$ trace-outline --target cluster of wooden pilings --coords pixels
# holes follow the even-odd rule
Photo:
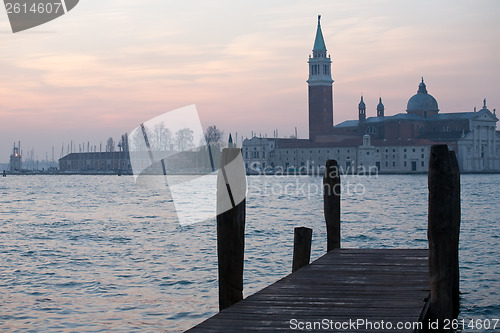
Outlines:
[[[457,318],[459,310],[459,239],[461,208],[460,203],[460,173],[455,153],[445,145],[434,145],[431,149],[428,177],[428,226],[430,295],[425,308],[423,320],[437,322],[442,326],[446,319]],[[243,276],[245,213],[245,199],[243,201],[217,216],[217,243],[219,278],[219,306],[220,312],[243,299]],[[327,239],[327,252],[341,248],[341,179],[337,162],[333,160],[327,160],[323,181],[324,214],[326,223]],[[298,226],[294,231],[294,243],[292,273],[304,266],[309,264],[311,251],[312,229]],[[223,156],[236,156],[234,148],[223,149],[221,161],[221,170],[228,159]],[[226,182],[227,188],[219,186],[218,191],[230,191],[230,185]],[[444,331],[442,327],[437,331]]]

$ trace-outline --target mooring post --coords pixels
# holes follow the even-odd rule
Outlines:
[[[326,223],[327,235],[327,252],[340,247],[341,241],[341,230],[340,221],[341,211],[340,207],[341,199],[341,186],[340,175],[337,160],[328,160],[326,163],[325,174],[324,172],[323,182],[324,214]]]
[[[302,267],[308,265],[310,261],[311,248],[312,234],[312,229],[305,227],[295,227],[294,230],[294,240],[293,257],[292,272],[296,271]]]
[[[429,197],[428,218],[429,268],[431,290],[429,310],[429,320],[439,321],[439,330],[444,331],[443,325],[445,319],[451,320],[457,317],[459,306],[459,268],[458,255],[460,220],[460,173],[454,152],[450,152],[447,145],[432,145],[431,150],[428,178]]]
[[[225,148],[222,152],[217,184],[217,245],[218,261],[219,283],[219,307],[220,311],[238,302],[243,299],[243,274],[244,252],[245,208],[245,199],[246,185],[244,165],[241,155],[241,150],[237,148]]]
[[[453,307],[453,314],[454,318],[457,318],[459,313],[459,285],[460,281],[459,264],[459,238],[460,234],[461,212],[461,201],[460,178],[460,172],[458,162],[455,151],[450,151],[450,156],[452,164],[452,168],[453,178],[455,185],[453,209],[453,249],[453,262],[452,267],[453,283],[452,287]]]
[[[3,177],[6,177],[6,172],[7,171],[3,170]]]

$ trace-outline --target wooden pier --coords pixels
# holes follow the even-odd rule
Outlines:
[[[232,205],[232,209],[221,211],[217,218],[219,269],[219,313],[192,328],[187,332],[241,332],[310,331],[359,332],[446,332],[451,330],[443,326],[446,320],[457,318],[459,307],[459,282],[458,249],[460,222],[460,174],[454,152],[450,152],[445,144],[432,146],[429,167],[429,206],[428,231],[429,249],[341,249],[340,210],[340,177],[336,161],[327,161],[323,182],[325,219],[327,232],[327,253],[309,265],[312,230],[302,227],[295,228],[293,273],[245,299],[242,299],[245,201]],[[231,193],[232,184],[226,178],[218,188],[218,198]],[[227,163],[240,153],[223,151],[223,155],[233,156]],[[220,165],[223,172],[226,165]]]
[[[290,331],[300,326],[307,330],[307,325],[327,325],[333,331],[358,332],[383,332],[379,325],[396,327],[400,322],[411,326],[394,331],[401,332],[414,332],[418,326],[414,325],[423,319],[422,313],[429,293],[428,253],[427,249],[335,249],[303,268],[224,310],[193,328],[187,332],[238,332],[257,331],[261,332]],[[318,326],[312,331],[321,331]]]

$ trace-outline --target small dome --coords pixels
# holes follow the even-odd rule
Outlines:
[[[418,92],[413,96],[409,99],[407,106],[407,112],[409,113],[418,114],[436,113],[439,111],[437,102],[435,98],[427,92],[426,86],[422,77],[422,81],[419,86]]]

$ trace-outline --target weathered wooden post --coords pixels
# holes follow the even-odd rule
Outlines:
[[[327,230],[327,251],[330,251],[336,248],[340,248],[341,238],[341,231],[340,220],[341,212],[340,208],[341,198],[341,185],[339,168],[336,160],[327,160],[323,181],[324,213]]]
[[[460,171],[455,151],[450,151],[450,156],[452,164],[453,178],[455,185],[453,209],[453,239],[452,243],[454,247],[453,250],[453,260],[452,269],[453,283],[452,287],[453,307],[453,314],[454,318],[457,318],[459,313],[459,292],[460,294],[459,285],[460,281],[459,264],[459,238],[460,234],[461,212],[461,201],[460,178]]]
[[[217,183],[217,245],[219,280],[219,307],[220,311],[243,299],[243,274],[244,250],[245,206],[246,182],[244,164],[241,154],[241,150],[237,148],[225,148],[222,152]]]
[[[429,195],[428,230],[429,254],[429,269],[431,288],[429,311],[429,320],[434,321],[439,320],[439,331],[444,331],[443,325],[445,319],[452,319],[457,317],[459,304],[458,294],[459,288],[459,273],[458,250],[460,219],[460,176],[455,154],[449,151],[447,145],[433,145],[431,149],[428,178]]]
[[[292,272],[296,271],[302,267],[308,265],[310,261],[311,248],[312,234],[312,229],[305,227],[295,227],[294,230],[294,242],[293,257]]]

